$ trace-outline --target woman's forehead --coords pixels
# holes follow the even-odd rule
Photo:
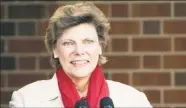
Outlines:
[[[96,30],[94,25],[87,23],[82,23],[84,24],[80,24],[73,27],[69,28],[65,30],[64,31],[61,37],[61,39],[72,39],[72,40],[76,39],[80,39],[93,38],[97,39],[98,38]]]

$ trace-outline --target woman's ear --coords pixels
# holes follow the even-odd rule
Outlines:
[[[54,58],[58,58],[59,56],[57,50],[58,49],[53,49],[53,52]]]

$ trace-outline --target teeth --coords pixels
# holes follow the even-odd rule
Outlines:
[[[70,63],[77,64],[83,64],[88,62],[86,61],[74,61]]]

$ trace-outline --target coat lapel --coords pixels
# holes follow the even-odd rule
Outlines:
[[[61,96],[58,85],[56,74],[54,74],[52,78],[52,79],[49,80],[48,83],[49,90],[47,90],[48,92],[44,100],[39,102],[38,105],[41,107],[63,107],[63,102],[62,104]]]

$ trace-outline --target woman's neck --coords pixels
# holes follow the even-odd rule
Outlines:
[[[73,79],[78,91],[80,92],[84,92],[88,87],[89,83],[89,78],[85,78],[81,79]]]
[[[90,76],[83,77],[79,78],[79,77],[70,76],[70,77],[75,85],[76,85],[77,90],[80,95],[85,95],[86,95],[86,94],[88,90],[89,80]],[[81,97],[82,96],[80,96],[80,97]]]

